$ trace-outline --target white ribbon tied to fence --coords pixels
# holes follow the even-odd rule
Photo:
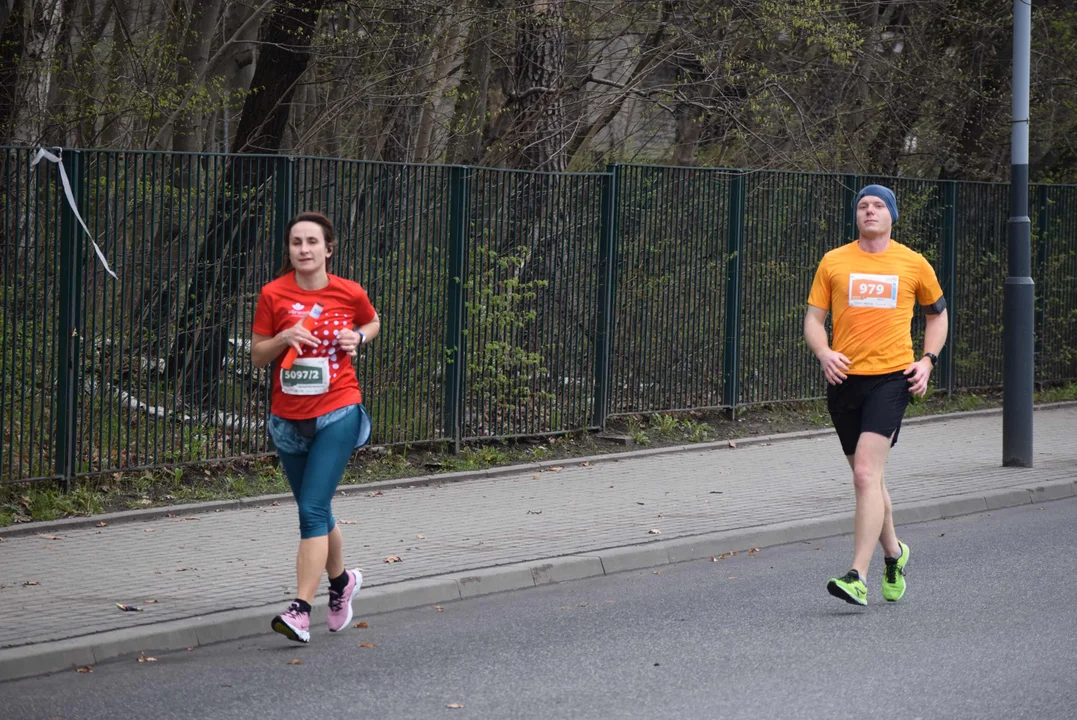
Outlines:
[[[110,267],[103,253],[88,229],[79,212],[61,157],[48,151],[43,148],[39,148],[38,153],[31,162],[31,168],[37,165],[42,158],[58,165],[61,180],[67,201],[73,213],[90,239],[96,254],[104,268],[113,279],[118,280],[117,276]]]

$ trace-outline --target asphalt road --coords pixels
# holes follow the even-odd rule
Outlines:
[[[10,720],[25,718],[340,718],[724,718],[1051,719],[1077,716],[1077,499],[904,527],[900,536],[912,546],[907,597],[895,605],[882,602],[879,590],[881,555],[872,568],[867,609],[846,605],[825,593],[826,578],[844,572],[851,557],[851,537],[767,549],[722,560],[688,563],[471,600],[366,618],[369,629],[352,629],[335,636],[318,627],[309,646],[296,646],[274,635],[160,656],[153,663],[127,658],[98,666],[85,675],[73,671],[0,685],[0,716]],[[7,621],[34,608],[7,608]]]

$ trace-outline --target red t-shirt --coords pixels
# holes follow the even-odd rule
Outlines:
[[[281,388],[279,363],[288,348],[271,364],[272,386],[271,406],[273,414],[292,421],[313,418],[363,401],[351,357],[339,350],[337,336],[341,330],[354,328],[374,320],[376,313],[365,290],[358,283],[330,274],[328,286],[311,292],[300,288],[295,281],[295,273],[291,272],[269,283],[262,288],[258,301],[253,326],[253,333],[271,337],[294,325],[307,315],[315,303],[322,304],[323,310],[312,331],[323,343],[317,348],[306,347],[300,358],[329,358],[330,378],[328,391],[318,395],[293,395],[284,393]]]

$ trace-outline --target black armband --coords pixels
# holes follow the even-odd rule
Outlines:
[[[930,315],[939,315],[947,308],[945,296],[941,296],[938,300],[931,304],[925,305],[922,306],[925,312]]]

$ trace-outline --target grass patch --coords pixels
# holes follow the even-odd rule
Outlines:
[[[127,509],[246,497],[289,492],[288,484],[273,457],[248,461],[170,468],[148,472],[79,478],[70,493],[64,493],[54,482],[0,485],[0,528],[21,522],[50,520]],[[509,442],[472,443],[455,456],[447,444],[403,445],[380,449],[367,449],[354,456],[341,484],[360,485],[380,480],[418,478],[447,472],[468,471],[548,460],[553,461],[624,451],[625,443],[584,432]],[[606,434],[627,437],[637,446],[661,447],[830,427],[830,418],[823,400],[740,408],[732,419],[727,411],[665,413],[611,418]],[[1003,399],[1000,392],[966,392],[953,394],[932,393],[911,402],[905,417],[910,417],[1000,407]],[[1036,396],[1036,403],[1077,401],[1077,383],[1042,389]]]

